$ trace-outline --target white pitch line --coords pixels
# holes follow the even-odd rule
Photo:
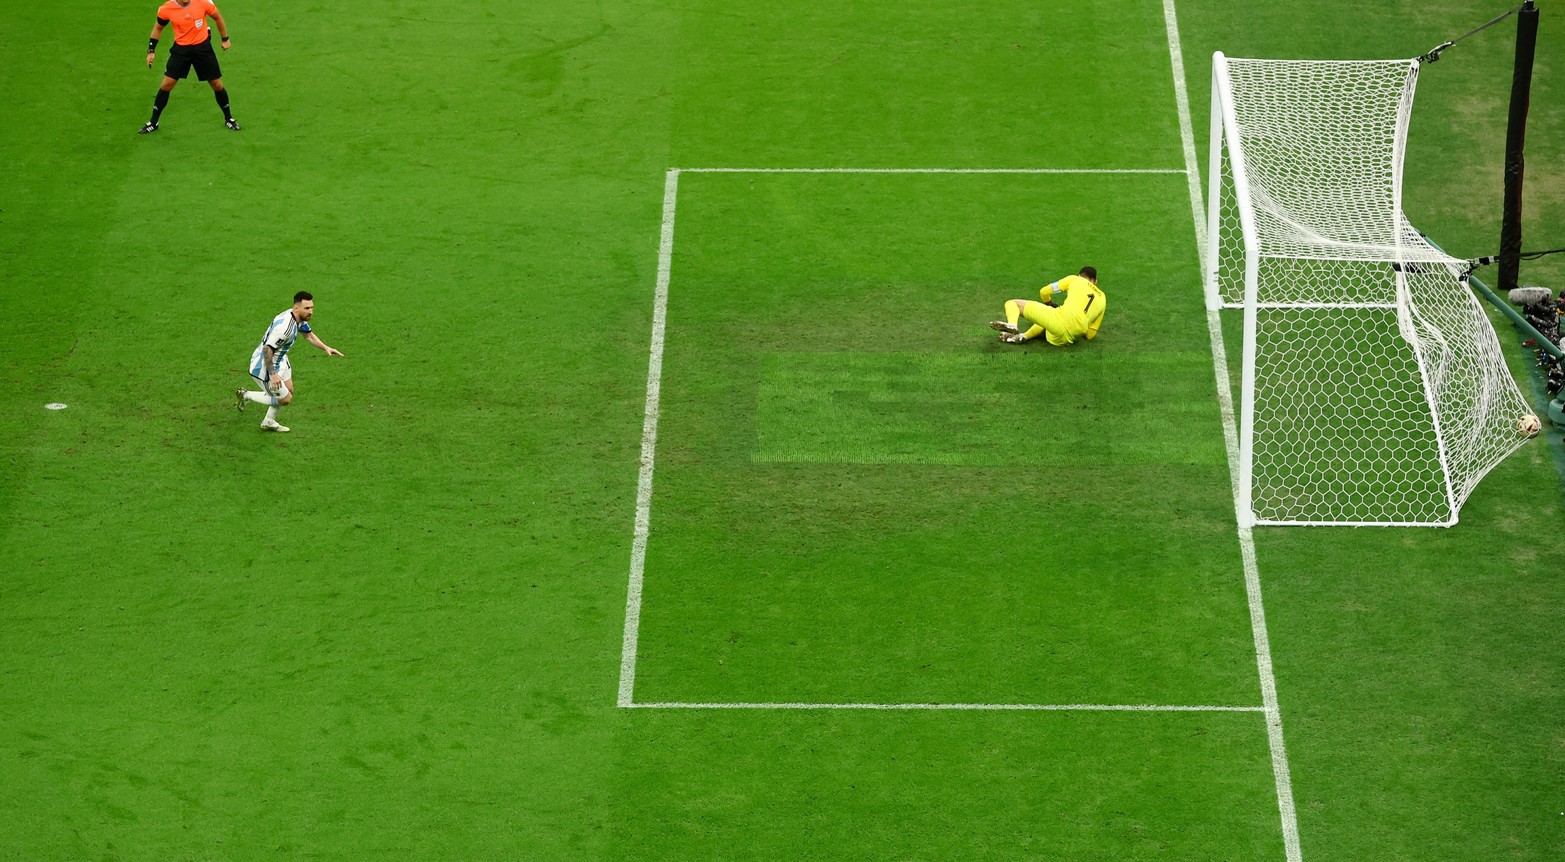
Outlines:
[[[628,586],[618,698],[619,707],[632,706],[635,677],[646,548],[648,537],[654,461],[659,410],[661,370],[664,344],[667,298],[674,238],[675,215],[679,170],[671,169],[666,172],[658,269],[650,349],[634,531]]]
[[[790,174],[830,173],[845,174],[1187,174],[1187,169],[1144,169],[1036,168],[851,168],[847,167],[825,168],[755,168],[733,167],[674,168],[676,172],[695,173]]]
[[[1182,52],[1173,0],[1164,0],[1164,16],[1173,72],[1176,103],[1181,120],[1180,127],[1181,140],[1194,222],[1196,226],[1198,247],[1203,253],[1207,246],[1206,237],[1206,221],[1202,203],[1199,167],[1196,154]]]
[[[975,703],[748,703],[654,702],[621,704],[626,707],[643,709],[740,710],[860,710],[883,711],[918,710],[935,711],[1086,711],[1111,712],[1264,712],[1266,708],[1262,706],[1116,704],[997,704]]]
[[[1262,598],[1252,528],[1239,525],[1238,533],[1270,751],[1287,862],[1302,862],[1296,812]],[[1163,5],[1187,174],[1190,178],[1190,191],[1193,220],[1202,265],[1201,272],[1205,274],[1206,225],[1187,89],[1174,0],[1164,0]],[[1208,329],[1230,473],[1231,483],[1237,483],[1239,451],[1234,409],[1219,311],[1208,308],[1207,314]],[[1236,486],[1231,488],[1237,506],[1239,497]]]

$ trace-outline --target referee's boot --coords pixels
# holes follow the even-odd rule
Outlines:
[[[225,120],[225,127],[234,131],[240,131],[242,126],[234,119],[230,117]]]
[[[148,122],[138,130],[138,134],[148,134],[157,131],[159,127],[156,122]]]

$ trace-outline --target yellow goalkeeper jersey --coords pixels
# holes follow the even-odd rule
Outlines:
[[[1101,317],[1106,307],[1106,295],[1090,281],[1078,275],[1069,275],[1045,286],[1039,293],[1045,301],[1052,300],[1053,294],[1064,291],[1067,295],[1065,301],[1060,304],[1060,309],[1067,317],[1067,324],[1074,335],[1087,333],[1090,322]]]

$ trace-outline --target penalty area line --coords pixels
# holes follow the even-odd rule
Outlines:
[[[1120,712],[1212,712],[1259,713],[1267,711],[1265,706],[1118,704],[1000,704],[978,703],[751,703],[652,702],[639,703],[621,703],[624,708],[652,709],[729,710],[855,710],[880,711],[1063,711]]]
[[[625,708],[632,705],[638,645],[646,549],[648,537],[653,473],[659,412],[661,373],[665,332],[667,298],[674,240],[674,229],[679,170],[671,169],[666,172],[652,331],[651,335],[634,531],[628,585],[618,697],[618,705]]]
[[[680,173],[747,174],[986,174],[1038,175],[1063,174],[1189,175],[1189,169],[1147,168],[910,168],[838,167],[706,167],[666,169],[656,287],[649,357],[634,528],[628,579],[617,704],[621,707],[649,707],[633,702],[656,445],[668,294],[672,260],[678,184]],[[978,705],[956,706],[923,705],[915,706],[845,706],[687,705],[651,704],[663,708],[796,708],[1057,709],[1062,707],[1016,705],[993,707]]]

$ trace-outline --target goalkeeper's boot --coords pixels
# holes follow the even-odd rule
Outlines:
[[[236,408],[238,412],[243,412],[245,408],[245,404],[247,400],[245,396],[246,390],[241,388],[236,390]]]
[[[1020,331],[1017,326],[1006,321],[1000,320],[995,320],[989,324],[992,329],[1002,333],[1016,334]]]
[[[1012,344],[1018,344],[1025,343],[1026,339],[1019,333],[1001,333],[999,337],[1002,342]]]
[[[236,120],[230,117],[225,120],[225,127],[234,131],[240,131],[241,127]]]
[[[138,130],[138,134],[145,135],[157,131],[159,127],[157,123],[149,121],[142,127]]]

